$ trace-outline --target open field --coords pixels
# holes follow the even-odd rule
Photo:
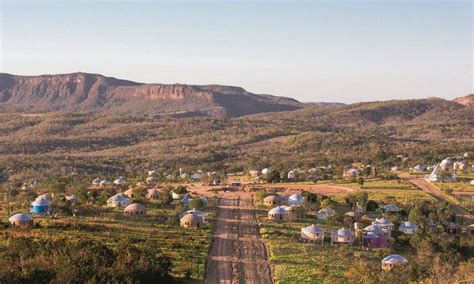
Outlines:
[[[80,211],[78,217],[54,216],[35,218],[35,225],[29,229],[22,229],[11,227],[4,230],[0,237],[0,247],[8,246],[9,238],[30,237],[38,241],[45,240],[66,239],[71,242],[88,241],[97,242],[115,250],[120,250],[125,243],[140,248],[155,247],[169,257],[172,263],[171,274],[175,279],[204,279],[205,263],[211,240],[211,230],[209,226],[199,229],[189,229],[181,228],[177,216],[180,211],[173,205],[164,206],[152,201],[147,205],[147,217],[142,219],[124,216],[121,209],[112,209],[89,206],[83,216]],[[209,208],[208,220],[214,221],[213,208]],[[8,220],[3,216],[2,221],[6,222]]]
[[[274,275],[276,283],[323,283],[325,279],[344,279],[344,274],[351,266],[357,260],[363,259],[374,264],[378,264],[383,257],[391,253],[395,252],[407,255],[408,251],[402,248],[387,248],[368,251],[359,245],[349,246],[331,247],[329,238],[331,230],[340,229],[343,224],[337,223],[329,224],[329,222],[317,220],[314,215],[309,215],[306,219],[284,223],[277,223],[267,219],[265,212],[261,212],[259,219],[261,226],[261,233],[269,248],[272,264],[274,267]],[[299,241],[299,235],[302,228],[310,225],[314,224],[325,229],[325,233],[326,239],[324,244],[315,244],[303,243]]]
[[[445,183],[434,183],[435,186],[444,191],[451,191],[453,192],[458,191],[473,192],[474,194],[474,185],[470,185],[469,183],[459,182],[447,182]]]
[[[403,180],[380,180],[366,179],[363,185],[363,189],[367,189],[390,190],[416,190],[417,188],[411,184]],[[336,184],[340,186],[360,189],[360,185],[356,182],[345,182],[339,183],[339,182],[334,184]]]

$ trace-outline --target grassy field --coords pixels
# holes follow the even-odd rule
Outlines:
[[[363,189],[377,189],[398,190],[417,190],[417,188],[411,184],[403,180],[365,180],[364,182]],[[356,182],[344,182],[342,183],[337,183],[338,186],[342,186],[359,189],[360,185]]]
[[[435,183],[433,184],[442,190],[445,191],[453,190],[451,191],[473,191],[474,193],[474,185],[470,185],[469,183],[459,182],[449,182],[444,183]]]
[[[400,206],[414,204],[418,200],[427,200],[436,201],[433,197],[426,193],[420,190],[420,191],[393,190],[383,190],[379,191],[375,190],[367,190],[369,200],[373,200],[380,204],[394,203]],[[345,194],[338,194],[331,197],[338,202],[344,202]]]
[[[119,250],[124,243],[131,243],[138,246],[156,246],[172,259],[173,266],[171,272],[174,277],[184,279],[190,278],[199,280],[204,278],[205,268],[205,263],[211,240],[210,235],[212,230],[209,226],[198,230],[181,228],[178,221],[175,217],[177,212],[174,205],[160,206],[156,203],[149,203],[147,207],[147,217],[142,219],[123,216],[121,209],[108,209],[95,206],[90,206],[81,214],[77,217],[63,217],[59,218],[49,217],[35,218],[36,225],[29,229],[22,229],[11,227],[5,229],[0,237],[0,245],[6,245],[7,237],[26,236],[42,239],[68,238],[70,240],[93,240]],[[214,219],[213,212],[208,219]],[[2,221],[6,221],[5,216]],[[208,208],[211,212],[212,208]]]
[[[309,216],[304,220],[300,220],[289,223],[277,223],[267,220],[265,215],[261,214],[259,221],[261,222],[261,233],[268,246],[272,264],[274,267],[274,278],[277,283],[323,283],[325,278],[334,279],[341,279],[354,261],[361,259],[376,264],[380,263],[382,258],[392,253],[398,253],[408,256],[409,252],[402,247],[390,247],[369,251],[362,248],[360,244],[349,246],[330,246],[330,231],[341,228],[342,224],[334,224],[329,225],[327,221],[319,221],[314,216]],[[325,229],[326,240],[323,245],[319,244],[310,244],[299,242],[299,234],[301,229],[311,224],[314,224]]]

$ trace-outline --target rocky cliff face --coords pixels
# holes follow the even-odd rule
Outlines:
[[[18,76],[2,73],[0,77],[0,111],[7,112],[48,112],[52,111],[75,112],[102,111],[124,113],[140,113],[194,115],[208,115],[222,117],[234,117],[265,112],[288,111],[302,108],[304,104],[289,98],[253,94],[238,87],[215,85],[207,85],[201,86],[178,84],[145,84],[111,78],[96,74],[79,73],[56,75],[26,76]]]
[[[467,106],[474,106],[474,94],[469,94],[471,95],[467,95],[467,96],[454,99],[454,101],[460,104]]]

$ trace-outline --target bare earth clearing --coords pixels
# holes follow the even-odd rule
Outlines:
[[[218,217],[213,245],[208,258],[205,283],[272,283],[273,280],[266,247],[260,236],[255,209],[251,198],[229,197],[225,197],[220,199],[218,206]]]

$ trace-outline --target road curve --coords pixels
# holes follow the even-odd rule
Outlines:
[[[266,247],[260,236],[255,210],[252,199],[228,198],[221,198],[218,205],[216,230],[213,237],[214,241],[207,262],[205,283],[273,283]]]

